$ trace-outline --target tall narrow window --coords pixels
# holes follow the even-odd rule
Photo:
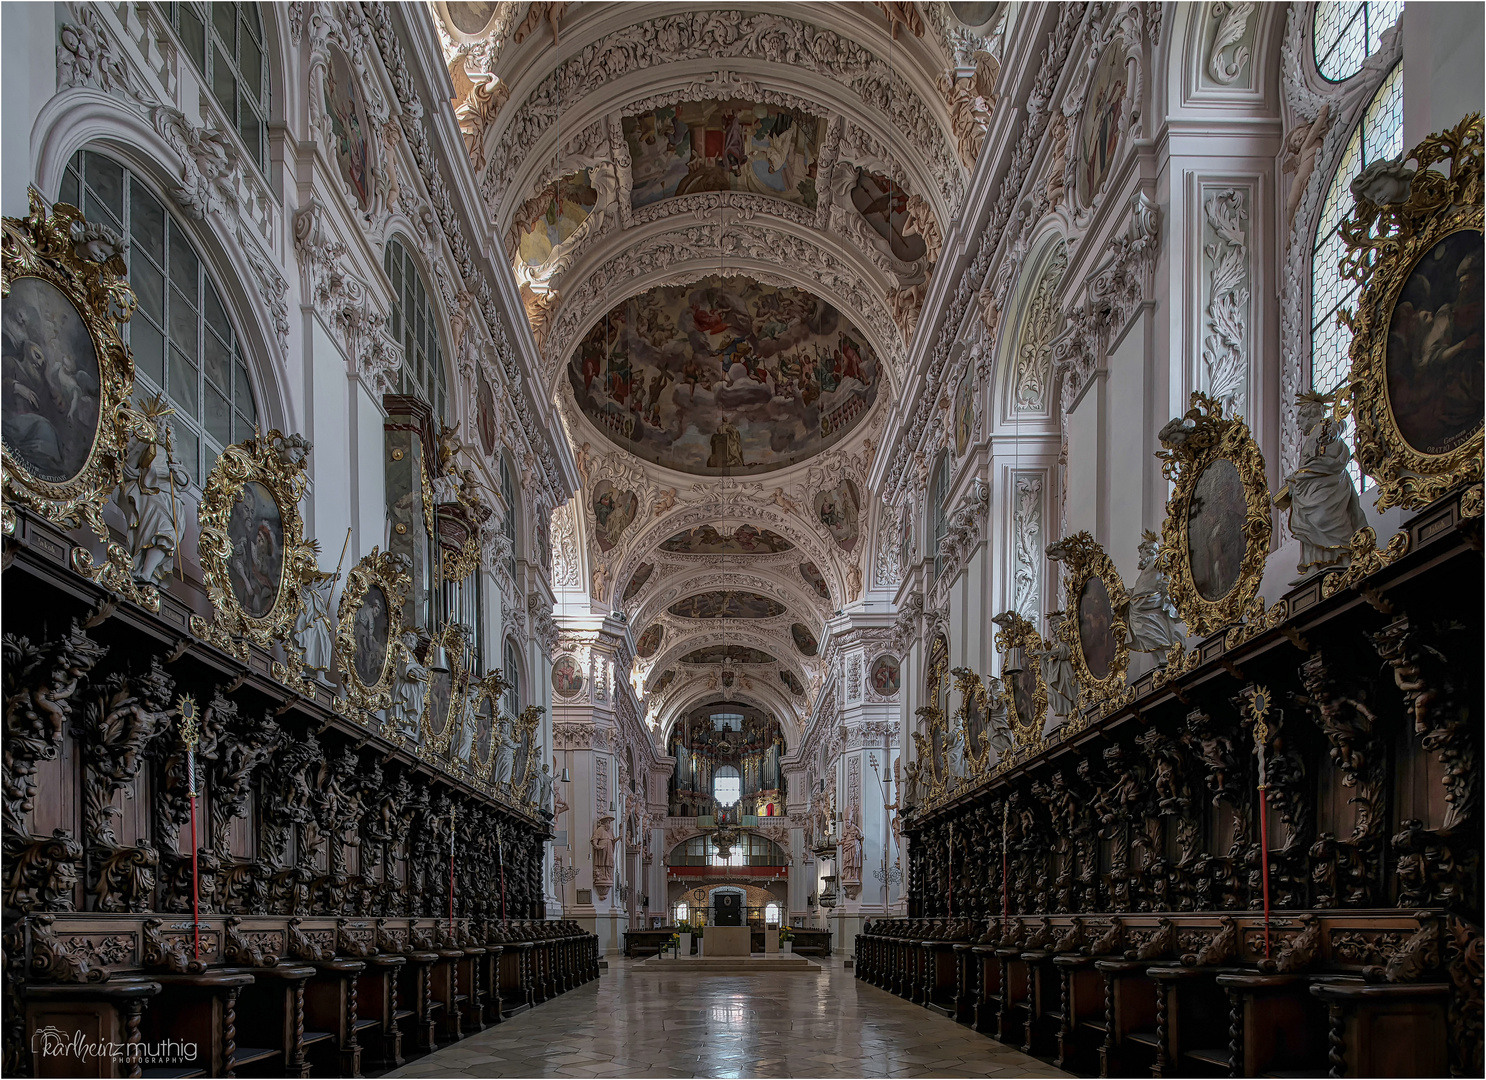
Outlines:
[[[507,715],[513,718],[517,716],[521,709],[521,699],[518,656],[515,643],[508,637],[503,643],[503,678],[505,683],[504,700],[504,708]]]
[[[1391,71],[1372,98],[1350,138],[1324,200],[1316,230],[1312,264],[1310,384],[1315,392],[1330,393],[1340,388],[1349,375],[1351,332],[1337,320],[1341,308],[1355,309],[1358,284],[1342,277],[1339,265],[1346,248],[1340,233],[1340,224],[1354,206],[1350,190],[1351,182],[1370,164],[1402,153],[1403,93],[1403,66],[1401,62]],[[1354,464],[1353,473],[1359,483],[1363,481]]]
[[[179,35],[183,48],[202,75],[214,98],[226,113],[259,170],[265,170],[267,158],[266,122],[270,114],[269,64],[259,4],[216,1],[210,3],[176,2],[166,4],[171,22]]]
[[[933,503],[933,552],[936,576],[943,571],[943,560],[941,552],[942,542],[946,535],[948,518],[947,504],[949,493],[951,468],[950,455],[946,452],[935,475]]]
[[[224,448],[253,434],[257,419],[244,349],[203,263],[182,226],[140,178],[120,163],[92,151],[78,151],[64,172],[59,199],[82,209],[88,219],[104,225],[130,240],[124,257],[139,306],[124,329],[135,361],[137,396],[165,392],[176,412],[171,424],[177,459],[199,486]]]
[[[499,466],[501,493],[506,506],[503,522],[503,529],[510,548],[510,554],[508,560],[508,569],[514,581],[516,574],[517,546],[517,489],[505,454],[500,457]]]
[[[430,295],[412,256],[397,238],[387,241],[384,257],[385,270],[391,280],[393,299],[389,331],[403,345],[403,358],[399,378],[399,393],[420,396],[430,405],[439,419],[445,419],[447,384],[439,341],[437,315]]]

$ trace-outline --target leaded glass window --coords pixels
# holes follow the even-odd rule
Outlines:
[[[1391,71],[1373,97],[1351,135],[1324,200],[1316,230],[1312,263],[1310,388],[1321,393],[1330,393],[1340,388],[1349,375],[1351,332],[1338,320],[1338,313],[1344,308],[1355,309],[1358,285],[1342,277],[1339,266],[1346,249],[1339,228],[1354,204],[1349,185],[1372,162],[1397,157],[1403,150],[1403,66],[1401,62]]]
[[[507,637],[503,645],[503,680],[505,684],[503,708],[507,716],[514,718],[519,715],[521,704],[518,655],[514,641]]]
[[[384,258],[385,269],[391,281],[393,300],[389,328],[391,335],[404,347],[397,392],[420,397],[430,405],[439,419],[445,419],[447,384],[439,341],[437,317],[431,296],[412,256],[397,238],[387,241]]]
[[[200,486],[225,447],[253,435],[257,420],[245,350],[204,264],[183,227],[143,181],[126,166],[97,152],[80,150],[64,171],[60,201],[79,207],[90,221],[100,223],[128,239],[125,260],[139,307],[123,329],[135,361],[137,397],[165,393],[176,411],[171,423],[175,457]]]
[[[269,64],[259,4],[215,1],[209,3],[177,2],[166,5],[184,50],[201,73],[213,96],[228,116],[260,171],[265,171],[267,156],[266,122],[270,114]]]
[[[1381,34],[1396,24],[1405,6],[1400,0],[1385,2],[1344,1],[1324,0],[1315,7],[1313,30],[1313,43],[1316,66],[1322,77],[1332,82],[1344,81],[1358,73],[1367,57],[1376,52],[1381,43]]]

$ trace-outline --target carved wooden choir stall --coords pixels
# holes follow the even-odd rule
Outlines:
[[[199,509],[202,581],[174,573],[176,528],[122,544],[103,518],[131,440],[163,440],[159,410],[128,404],[133,369],[116,324],[133,306],[117,254],[71,243],[82,218],[69,206],[49,211],[34,199],[30,218],[5,220],[5,293],[59,291],[86,314],[102,391],[94,443],[77,475],[51,481],[7,441],[4,467],[4,861],[5,1072],[9,1075],[352,1075],[390,1068],[598,977],[596,939],[570,922],[544,921],[543,844],[551,835],[535,765],[538,710],[497,717],[501,679],[477,674],[461,627],[403,634],[410,556],[374,551],[351,568],[340,598],[335,646],[317,655],[305,637],[306,595],[326,580],[301,532],[305,443],[274,431],[228,448],[207,480]],[[479,559],[478,496],[447,483],[428,500],[451,523],[442,542],[429,519],[434,570],[458,581]],[[390,400],[392,449],[433,447],[434,433]],[[419,467],[457,479],[451,453]],[[451,660],[429,680],[436,643]],[[330,638],[329,614],[309,628]]]

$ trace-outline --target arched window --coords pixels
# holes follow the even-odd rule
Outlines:
[[[764,918],[765,924],[770,926],[779,925],[781,916],[781,911],[780,907],[777,903],[771,902],[765,905],[764,914]]]
[[[165,5],[185,52],[190,56],[212,93],[237,130],[250,155],[261,172],[265,170],[267,158],[266,122],[270,114],[269,64],[259,4],[216,1],[210,3],[176,2]]]
[[[1313,26],[1313,43],[1315,63],[1321,76],[1331,82],[1342,82],[1358,73],[1367,57],[1378,49],[1382,33],[1394,25],[1402,13],[1404,5],[1400,0],[1385,2],[1367,2],[1324,0],[1316,5]]]
[[[499,475],[502,495],[505,506],[503,529],[510,546],[510,555],[508,561],[508,569],[514,581],[516,574],[517,542],[517,492],[512,473],[509,466],[507,456],[502,454],[499,461]]]
[[[675,919],[678,924],[687,922],[689,912],[689,906],[686,901],[680,901],[676,904],[675,911]]]
[[[713,795],[719,805],[728,808],[737,804],[742,795],[741,778],[738,769],[730,765],[726,765],[717,769],[714,776]]]
[[[515,643],[512,639],[506,638],[503,645],[503,679],[505,683],[504,700],[504,708],[508,716],[515,717],[519,714],[521,707],[520,681],[518,655]]]
[[[392,238],[386,244],[384,259],[386,272],[391,280],[393,298],[389,333],[404,346],[398,388],[400,393],[419,396],[432,407],[436,416],[442,420],[446,414],[447,384],[439,341],[437,315],[433,302],[413,257],[398,239]]]
[[[165,392],[177,414],[171,423],[176,458],[199,486],[224,448],[253,434],[257,419],[244,349],[204,265],[183,227],[137,175],[116,161],[93,151],[78,151],[64,172],[59,199],[82,209],[88,219],[107,226],[129,239],[125,259],[139,306],[126,327],[127,341],[135,359],[137,397]]]
[[[1402,150],[1403,102],[1403,65],[1399,62],[1387,76],[1364,111],[1349,140],[1323,202],[1316,229],[1312,260],[1310,389],[1320,393],[1332,393],[1346,381],[1350,367],[1351,332],[1337,320],[1341,308],[1356,308],[1357,283],[1343,278],[1338,267],[1346,248],[1340,233],[1340,224],[1354,206],[1349,185],[1367,166],[1379,160],[1396,157]],[[1363,481],[1353,465],[1354,478]]]
[[[942,572],[943,564],[941,549],[942,542],[947,533],[948,514],[947,505],[949,494],[951,471],[950,455],[946,452],[942,458],[934,479],[933,504],[933,554],[935,561],[935,574]]]

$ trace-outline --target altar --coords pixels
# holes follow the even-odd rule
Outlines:
[[[725,926],[707,925],[703,931],[703,955],[709,958],[727,956],[749,957],[751,949],[751,928],[747,926]]]

